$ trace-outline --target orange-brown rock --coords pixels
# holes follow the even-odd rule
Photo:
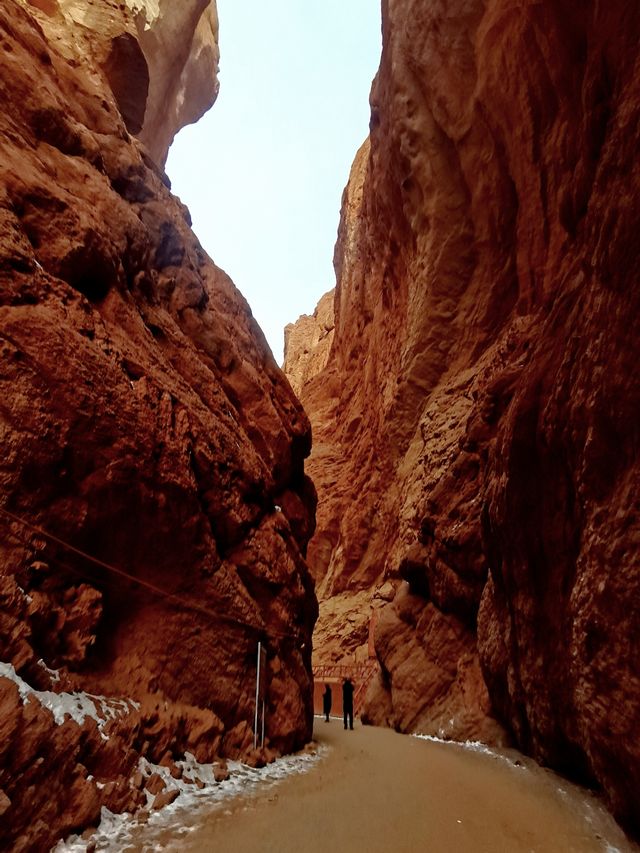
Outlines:
[[[0,676],[0,809],[6,809],[0,828],[0,846],[4,849],[49,849],[55,840],[83,827],[98,824],[102,805],[113,811],[133,811],[147,802],[142,792],[141,775],[135,768],[141,754],[157,763],[169,744],[176,757],[188,751],[208,760],[217,751],[223,726],[211,711],[164,702],[160,705],[155,697],[143,697],[139,708],[128,707],[127,712],[112,720],[101,733],[94,719],[86,718],[81,725],[67,716],[62,724],[56,722],[51,711],[33,697],[23,703],[15,683]],[[165,783],[158,774],[152,774],[146,782],[146,789],[155,794],[165,789]],[[210,734],[204,740],[198,725],[205,724]]]
[[[151,806],[152,809],[160,809],[174,802],[179,795],[179,789],[172,789],[170,790],[164,791],[156,795]]]
[[[37,20],[50,43],[73,64],[84,67],[94,80],[114,97],[128,131],[140,137],[157,163],[164,164],[169,147],[177,131],[185,125],[196,121],[214,102],[218,92],[218,22],[215,0],[181,0],[180,4],[163,3],[158,0],[81,0],[18,0]]]
[[[303,388],[301,398],[312,419],[316,450],[309,469],[319,492],[318,530],[308,550],[324,614],[332,597],[366,594],[390,581],[398,596],[378,622],[376,645],[384,680],[370,696],[368,716],[403,728],[441,731],[477,736],[491,727],[484,687],[477,676],[480,662],[492,707],[520,745],[539,760],[601,784],[616,814],[638,829],[640,665],[636,612],[640,593],[638,485],[640,387],[635,366],[638,360],[640,170],[637,165],[640,119],[640,7],[618,0],[609,3],[541,2],[397,0],[383,3],[383,50],[380,70],[373,87],[370,147],[359,152],[346,193],[336,255],[335,336],[327,368]],[[329,638],[338,628],[320,620],[318,635]]]
[[[491,718],[491,705],[475,649],[474,635],[463,622],[443,613],[432,603],[426,603],[423,596],[410,593],[409,585],[403,585],[391,606],[383,610],[377,625],[376,649],[382,665],[378,680],[372,690],[376,697],[363,713],[363,721],[386,725],[405,732],[431,733],[445,739],[466,740],[470,734],[484,742],[503,744],[504,733],[498,723]]]
[[[301,394],[305,385],[315,376],[323,370],[327,363],[334,334],[334,291],[332,290],[322,296],[312,315],[301,315],[297,321],[286,326],[284,332],[284,362],[283,369],[297,395]]]
[[[26,683],[40,690],[79,690],[158,703],[158,712],[147,711],[143,729],[113,722],[112,748],[71,721],[58,728],[32,698],[23,708],[12,705],[7,718],[25,734],[2,738],[0,787],[11,803],[4,815],[13,837],[49,845],[57,834],[93,822],[107,791],[114,810],[133,796],[123,787],[96,789],[86,782],[86,750],[101,747],[90,760],[104,767],[103,778],[118,782],[142,754],[154,761],[188,748],[203,762],[221,753],[236,756],[249,745],[253,721],[257,642],[262,639],[268,649],[267,742],[282,752],[302,746],[312,732],[310,637],[317,607],[303,553],[313,525],[314,494],[302,467],[311,442],[308,420],[275,362],[248,307],[227,276],[207,257],[190,229],[188,210],[169,193],[168,180],[144,145],[131,134],[101,69],[89,55],[76,62],[33,16],[58,15],[55,3],[38,3],[36,9],[8,0],[0,7],[0,221],[0,531],[0,662],[12,663]],[[52,753],[37,765],[38,746],[20,746],[27,734]],[[27,783],[23,768],[32,765],[33,782]]]

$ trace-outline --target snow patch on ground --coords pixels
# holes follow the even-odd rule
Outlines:
[[[182,770],[182,779],[173,778],[168,768],[153,764],[144,758],[139,760],[139,770],[145,778],[157,773],[164,779],[166,791],[178,790],[178,795],[173,803],[140,815],[114,814],[103,806],[100,825],[89,841],[76,836],[59,842],[52,853],[85,853],[88,843],[95,842],[97,850],[118,853],[135,839],[136,830],[144,828],[145,838],[153,831],[162,831],[175,826],[179,814],[188,812],[190,817],[199,809],[209,809],[239,795],[253,794],[263,787],[270,787],[290,775],[307,772],[327,753],[328,747],[319,746],[312,750],[279,759],[263,768],[252,768],[239,762],[227,761],[230,777],[227,781],[216,782],[213,764],[201,764],[188,752],[182,760],[173,762]],[[80,692],[62,693],[35,690],[17,674],[12,664],[0,662],[0,676],[8,679],[16,685],[24,705],[32,698],[51,712],[57,725],[62,725],[68,717],[81,726],[87,717],[95,720],[103,738],[109,740],[102,730],[111,719],[123,716],[141,707],[132,699],[117,699]],[[40,665],[56,680],[57,672],[49,669],[41,660]],[[147,792],[147,805],[150,810],[154,797]],[[179,832],[189,833],[193,828],[185,827]],[[200,781],[201,787],[196,784],[196,778]]]
[[[38,659],[37,663],[40,667],[46,671],[50,678],[53,683],[58,683],[60,680],[60,675],[58,670],[54,670],[49,668],[46,664],[43,659]]]
[[[514,756],[492,749],[482,742],[476,741],[469,741],[461,742],[449,740],[441,737],[416,733],[411,735],[415,738],[432,742],[460,748],[470,751],[486,755],[494,759],[504,762],[517,769],[527,770],[523,762],[523,757],[516,753]]]
[[[11,664],[0,663],[0,677],[4,677],[15,683],[24,705],[31,696],[44,707],[50,710],[57,725],[62,725],[65,721],[67,715],[79,725],[83,724],[85,719],[89,717],[95,720],[102,735],[106,740],[106,735],[102,734],[103,727],[112,719],[126,715],[134,709],[139,709],[139,704],[129,699],[114,699],[101,696],[96,696],[84,692],[64,693],[57,693],[50,691],[36,691],[19,676]]]
[[[165,790],[179,790],[178,798],[160,810],[141,815],[113,814],[103,806],[100,825],[89,840],[74,835],[58,844],[51,853],[85,853],[88,843],[95,842],[97,851],[108,853],[119,853],[129,845],[135,845],[137,833],[144,832],[145,850],[163,850],[161,843],[152,846],[153,837],[170,828],[174,831],[178,825],[180,834],[187,834],[195,829],[197,823],[194,819],[198,812],[217,807],[240,795],[254,794],[263,789],[269,788],[290,775],[307,772],[326,755],[328,748],[320,745],[315,752],[305,752],[279,759],[263,768],[255,769],[238,762],[228,761],[227,766],[231,774],[228,780],[216,783],[214,776],[214,765],[198,763],[193,755],[186,753],[184,760],[174,762],[183,772],[183,779],[174,779],[166,767],[155,765],[143,758],[139,761],[139,769],[146,778],[155,773],[161,775],[166,785]],[[198,778],[203,785],[202,789],[187,780]],[[155,798],[147,793],[149,807]]]

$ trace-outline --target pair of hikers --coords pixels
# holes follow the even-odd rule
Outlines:
[[[346,678],[343,682],[342,688],[344,727],[353,730],[353,702],[354,686],[350,679]],[[325,721],[329,723],[329,716],[332,704],[332,693],[330,685],[326,684],[323,696],[323,711],[325,715]]]

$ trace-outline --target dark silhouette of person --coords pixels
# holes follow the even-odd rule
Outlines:
[[[332,691],[330,686],[327,683],[325,686],[325,691],[323,694],[323,712],[325,715],[325,721],[329,723],[329,717],[332,705]]]
[[[349,722],[349,728],[353,731],[353,698],[354,688],[353,684],[349,678],[346,678],[343,683],[342,688],[343,704],[344,728],[347,729],[347,722]]]

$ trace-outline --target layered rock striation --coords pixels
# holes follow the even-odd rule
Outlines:
[[[313,524],[315,493],[303,471],[311,440],[308,420],[275,362],[247,304],[228,278],[207,256],[191,231],[188,211],[168,190],[168,180],[158,165],[177,120],[169,109],[165,130],[157,130],[153,93],[167,86],[154,76],[144,38],[180,30],[179,60],[169,59],[164,71],[192,68],[188,47],[214,12],[204,4],[180,4],[185,16],[162,21],[164,4],[21,3],[7,0],[0,10],[0,86],[4,108],[0,120],[0,525],[0,656],[32,690],[90,693],[136,701],[114,727],[111,747],[93,727],[68,720],[62,726],[34,695],[18,695],[12,681],[1,678],[0,844],[22,843],[44,849],[64,832],[98,821],[101,804],[125,808],[136,802],[134,772],[140,755],[171,760],[188,748],[203,761],[218,755],[237,755],[252,746],[257,642],[267,646],[266,739],[272,751],[293,750],[310,738],[312,718],[310,638],[317,607],[304,555]],[[145,20],[140,39],[149,72],[149,91],[138,138],[103,60],[111,45]],[[39,788],[51,792],[45,810],[40,813]],[[138,78],[131,72],[128,95],[136,100]],[[183,79],[175,93],[188,91],[192,83]],[[64,40],[69,17],[74,44]],[[96,49],[85,52],[77,32]],[[207,98],[212,99],[217,83],[210,79]],[[104,13],[111,23],[95,31]]]
[[[327,367],[301,389],[317,443],[309,468],[319,492],[318,529],[308,551],[322,606],[316,653],[338,656],[362,644],[366,624],[386,582],[397,588],[395,598],[378,617],[375,640],[382,678],[369,696],[367,716],[376,722],[453,737],[497,737],[495,714],[521,748],[548,764],[602,786],[617,817],[638,829],[640,677],[636,611],[640,592],[638,486],[640,385],[637,378],[640,172],[637,166],[640,101],[640,8],[623,2],[509,4],[504,2],[383,2],[383,54],[373,89],[370,143],[358,155],[345,196],[336,256],[335,335]],[[348,602],[367,599],[353,642],[335,643]]]

